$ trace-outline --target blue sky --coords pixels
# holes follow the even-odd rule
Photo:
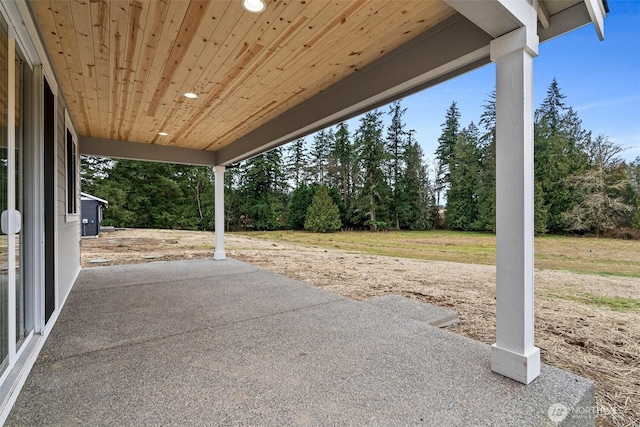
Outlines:
[[[609,0],[610,12],[605,20],[605,40],[600,42],[592,24],[541,44],[539,48],[539,55],[534,61],[534,77],[535,109],[539,106],[553,77],[557,79],[567,105],[575,109],[582,120],[583,128],[597,134],[601,133],[627,149],[620,156],[629,162],[640,156],[640,0]],[[472,121],[477,124],[485,101],[495,85],[495,66],[491,64],[406,98],[401,103],[407,110],[405,117],[407,128],[416,130],[416,137],[423,147],[426,157],[432,160],[447,108],[456,100],[461,113],[461,122],[464,127]],[[354,132],[359,124],[352,119],[349,123],[350,132]]]

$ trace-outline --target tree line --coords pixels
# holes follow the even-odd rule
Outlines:
[[[278,229],[306,229],[314,231],[329,231],[341,229],[394,230],[426,230],[434,228],[474,231],[495,231],[495,93],[489,94],[478,124],[461,125],[461,115],[455,102],[447,109],[433,162],[427,160],[413,130],[407,128],[404,118],[406,110],[399,101],[390,105],[386,111],[374,110],[362,116],[354,132],[345,123],[319,131],[309,139],[302,138],[228,168],[225,174],[225,224],[227,229],[273,230]],[[628,163],[619,156],[623,149],[603,135],[594,135],[584,129],[575,110],[567,104],[556,80],[548,88],[545,98],[535,113],[535,228],[537,233],[590,233],[601,235],[615,229],[640,229],[640,158]],[[86,157],[82,161],[82,190],[109,201],[104,223],[127,227],[172,228],[213,230],[214,175],[212,168]],[[382,119],[387,114],[388,126]]]

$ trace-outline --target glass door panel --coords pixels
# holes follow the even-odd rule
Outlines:
[[[7,27],[5,21],[0,16],[0,212],[6,212],[8,204],[8,134],[7,130],[8,120],[8,46]],[[8,336],[9,327],[8,304],[9,285],[8,281],[9,265],[8,237],[5,233],[0,231],[0,374],[5,370],[8,364],[9,341]]]
[[[25,229],[27,214],[25,210],[25,191],[26,145],[31,142],[31,133],[30,128],[31,120],[28,100],[32,99],[33,73],[32,68],[28,65],[20,51],[16,48],[15,70],[16,74],[16,95],[15,99],[16,133],[15,153],[16,177],[15,183],[16,187],[16,195],[15,206],[17,211],[21,213],[22,221],[21,231],[15,236],[16,301],[16,342],[20,343],[29,333],[33,328],[32,313],[30,309],[33,305],[31,301],[33,298],[25,278],[25,240]]]

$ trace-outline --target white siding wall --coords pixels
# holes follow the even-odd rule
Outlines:
[[[58,277],[58,308],[62,305],[73,285],[80,270],[80,244],[81,238],[80,221],[67,222],[67,200],[66,189],[67,185],[66,174],[66,143],[65,106],[64,101],[58,96],[57,115],[57,169],[58,173],[57,180],[58,230],[58,263],[57,267]],[[77,188],[79,188],[79,176],[76,176]]]

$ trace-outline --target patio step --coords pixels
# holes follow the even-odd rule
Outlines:
[[[456,311],[444,308],[424,302],[419,301],[407,298],[397,295],[385,295],[367,300],[366,303],[375,306],[383,311],[390,312],[399,316],[426,323],[432,326],[439,327],[445,327],[452,326],[458,323],[458,315]]]

